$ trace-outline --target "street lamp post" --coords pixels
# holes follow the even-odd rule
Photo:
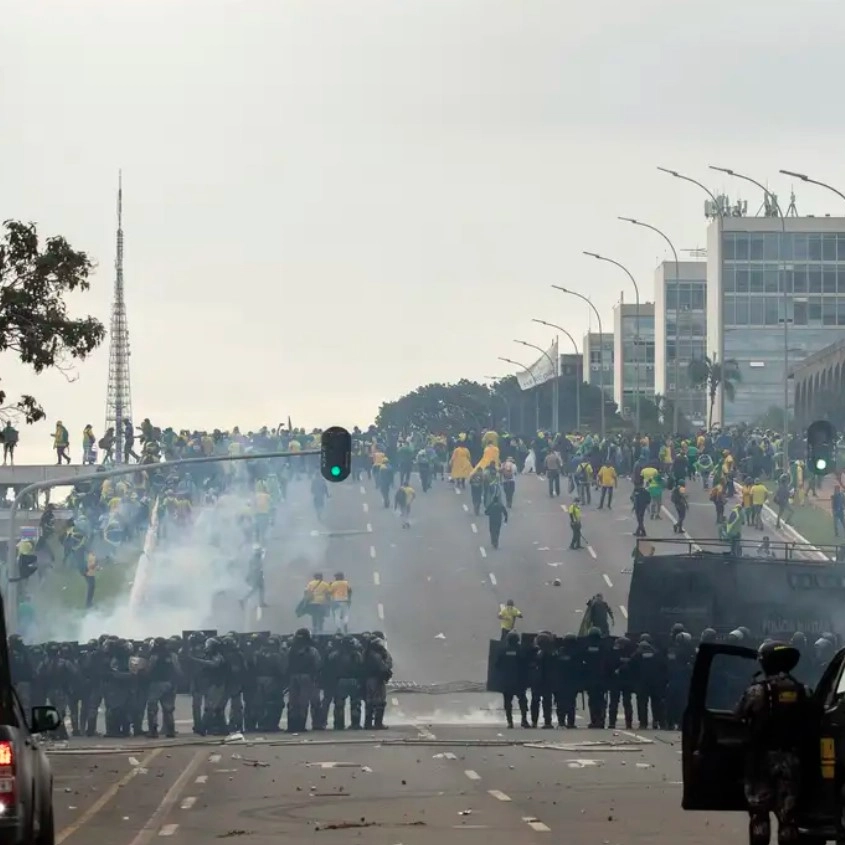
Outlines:
[[[657,227],[633,218],[619,217],[621,221],[627,222],[653,231],[662,237],[669,246],[674,256],[676,293],[675,314],[675,347],[674,370],[674,382],[673,433],[677,435],[679,428],[680,382],[679,360],[680,356],[679,334],[680,328],[680,308],[679,304],[680,292],[680,275],[678,255],[673,243],[667,235]]]
[[[600,406],[600,422],[602,439],[606,435],[605,412],[606,397],[604,391],[604,361],[603,350],[604,345],[602,323],[600,315],[595,306],[589,298],[577,292],[558,285],[550,286],[566,294],[574,296],[584,301],[590,307],[597,318],[599,328],[600,340],[599,346],[600,364],[599,384],[601,397]]]
[[[784,330],[783,341],[784,345],[783,352],[784,369],[783,378],[784,405],[783,426],[783,462],[784,472],[788,474],[790,465],[789,454],[789,347],[788,314],[789,296],[786,281],[786,273],[783,258],[783,243],[785,239],[786,229],[785,218],[777,199],[771,191],[759,182],[748,176],[738,173],[732,169],[710,166],[712,170],[749,182],[761,190],[769,203],[773,205],[781,222],[782,236],[778,243],[778,260],[783,288],[782,294]],[[722,355],[722,366],[724,367],[725,356]]]
[[[845,194],[829,184],[815,180],[804,174],[792,171],[781,169],[779,172],[784,175],[796,178],[808,184],[816,185],[824,188],[834,193],[844,200],[845,200]]]
[[[493,382],[493,391],[491,391],[491,416],[493,420],[493,428],[497,429],[495,422],[495,413],[493,410],[492,399],[492,395],[495,391],[496,386],[501,380],[501,376],[486,375],[484,378]],[[510,400],[503,395],[499,394],[506,407],[506,425],[509,433],[510,432],[512,423],[511,406]]]
[[[538,351],[545,356],[552,366],[553,378],[552,417],[551,424],[555,437],[559,432],[559,354],[557,361],[553,360],[551,356],[544,350],[540,347],[522,340],[514,340],[514,342],[523,346],[534,349]]]
[[[555,329],[566,335],[572,343],[576,359],[576,430],[580,431],[581,425],[581,406],[580,397],[582,377],[582,364],[575,339],[567,330],[560,326],[546,321],[534,318],[533,322]]]
[[[530,374],[531,373],[530,368],[520,362],[506,357],[498,356],[498,360],[499,360],[518,367]],[[539,391],[535,389],[535,431],[539,431]],[[520,418],[521,426],[524,430],[524,420],[522,417],[522,410],[523,406],[520,402]]]
[[[639,434],[641,421],[640,412],[641,383],[640,372],[640,348],[642,341],[640,330],[640,297],[638,285],[632,273],[622,264],[615,260],[593,252],[583,251],[583,254],[601,261],[612,264],[623,270],[633,284],[636,298],[635,327],[635,339],[634,346],[636,359],[635,364],[635,428]],[[622,368],[622,387],[624,395],[624,357],[623,355]]]

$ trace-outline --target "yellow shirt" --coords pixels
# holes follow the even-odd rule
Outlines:
[[[756,484],[751,487],[751,500],[753,505],[764,505],[768,498],[768,489],[762,484]]]
[[[339,580],[331,582],[330,587],[332,601],[348,601],[350,592],[349,583],[347,580]]]
[[[642,477],[645,484],[647,484],[658,474],[658,470],[653,467],[645,467],[642,471]]]
[[[576,504],[574,503],[569,506],[568,511],[572,522],[577,523],[581,523],[581,508]]]
[[[604,465],[599,469],[598,476],[599,484],[604,487],[610,487],[615,485],[617,481],[617,474],[615,469],[611,466]]]
[[[751,506],[752,502],[752,485],[744,485],[742,489],[742,503],[743,507],[747,508]]]
[[[404,486],[400,488],[405,494],[405,505],[409,508],[415,497],[415,492],[413,488],[409,486]]]
[[[268,514],[270,511],[271,498],[269,494],[265,492],[260,492],[255,495],[255,508],[257,513],[262,514]]]
[[[326,604],[331,593],[331,585],[324,581],[311,580],[306,587],[310,597],[310,602],[317,605]]]
[[[510,631],[514,629],[516,619],[522,617],[522,613],[515,607],[504,606],[499,612],[498,617],[501,621],[501,627],[503,630]]]

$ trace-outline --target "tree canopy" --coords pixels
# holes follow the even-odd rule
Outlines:
[[[66,300],[67,294],[90,290],[89,278],[93,265],[87,254],[73,249],[64,237],[53,235],[40,244],[36,224],[5,220],[0,237],[0,352],[11,352],[37,373],[56,367],[65,367],[69,362],[82,360],[98,347],[105,337],[105,326],[93,316],[75,318],[69,316]],[[6,406],[6,392],[0,388],[0,413],[21,415],[29,424],[44,418],[45,412],[34,396],[25,394]]]

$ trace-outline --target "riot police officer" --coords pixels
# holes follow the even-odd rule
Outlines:
[[[804,731],[811,718],[809,695],[805,687],[790,674],[800,660],[800,652],[792,646],[781,642],[771,641],[759,646],[758,657],[762,670],[744,692],[736,711],[748,728],[744,789],[749,811],[749,840],[751,845],[768,845],[771,833],[769,813],[774,812],[779,819],[779,842],[797,842],[799,835],[796,810],[801,773],[801,753],[805,736]]]

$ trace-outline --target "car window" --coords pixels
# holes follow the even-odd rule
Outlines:
[[[711,665],[705,702],[705,706],[709,710],[731,711],[735,709],[743,693],[759,670],[756,660],[735,655],[723,654],[716,654]]]

